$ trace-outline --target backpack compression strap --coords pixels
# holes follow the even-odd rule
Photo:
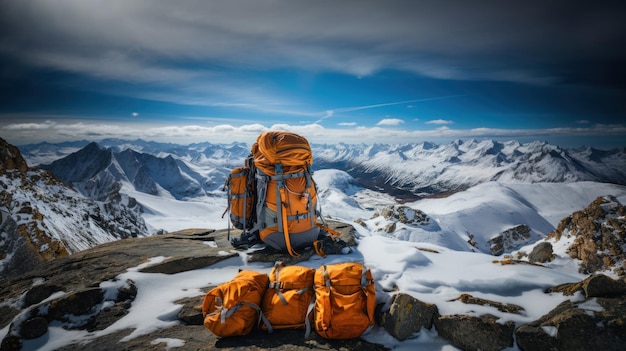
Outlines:
[[[253,303],[247,302],[241,302],[230,309],[223,308],[220,312],[220,321],[222,324],[226,322],[226,319],[231,317],[235,312],[245,305],[250,307],[254,309],[258,313],[259,317],[259,321],[257,323],[258,325],[262,321],[266,326],[268,330],[268,333],[272,333],[273,329],[270,323],[265,316],[262,311],[260,307]]]
[[[293,248],[290,241],[287,216],[283,212],[283,201],[287,199],[286,189],[282,177],[278,177],[277,182],[276,192],[277,206],[276,204],[277,215],[279,219],[277,225],[278,223],[278,229],[283,232],[286,246],[288,252],[291,256],[296,257],[300,256]],[[275,172],[277,176],[283,175],[282,164],[275,164]]]

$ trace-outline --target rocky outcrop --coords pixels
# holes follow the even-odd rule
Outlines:
[[[216,231],[199,229],[142,238],[133,238],[104,244],[82,252],[53,260],[21,276],[0,281],[0,301],[8,302],[0,305],[0,329],[9,326],[10,331],[3,341],[0,350],[19,350],[24,341],[46,334],[51,324],[93,332],[104,330],[128,313],[140,291],[131,279],[119,285],[115,294],[105,293],[100,283],[113,280],[129,268],[138,266],[155,256],[162,255],[164,259],[140,269],[144,272],[172,274],[206,267],[240,254],[231,250],[225,230]],[[377,322],[399,341],[418,336],[424,329],[437,331],[438,335],[462,350],[498,350],[513,347],[515,342],[521,350],[583,350],[588,349],[621,350],[626,340],[624,325],[626,313],[626,282],[598,274],[579,282],[552,287],[545,293],[580,294],[584,299],[576,298],[563,303],[537,320],[523,325],[516,325],[510,321],[502,321],[491,315],[440,315],[437,306],[400,292],[393,293],[386,307],[377,312]],[[304,340],[301,331],[280,330],[268,338],[265,332],[256,331],[244,337],[219,339],[204,328],[201,307],[203,295],[177,300],[182,307],[178,313],[180,324],[125,341],[124,349],[156,349],[155,340],[175,339],[184,340],[186,349],[226,348],[236,350],[258,350],[270,348],[279,350],[348,349],[381,350],[381,346],[365,342],[359,339],[338,341],[326,340],[313,333],[312,339]],[[523,314],[524,310],[518,306],[463,294],[454,300],[471,305],[489,306],[506,313]],[[119,341],[134,331],[130,328],[95,338],[86,346],[93,349],[119,349]],[[354,244],[354,228],[343,223],[329,222],[330,226],[341,233],[342,242],[326,246],[330,253],[339,253]],[[249,253],[249,260],[268,261],[284,259],[291,264],[299,262],[284,254],[264,252]],[[85,349],[85,345],[75,344],[60,348],[67,351]],[[201,290],[208,291],[213,287],[208,285]],[[301,255],[311,258],[307,250]]]
[[[448,340],[454,345],[463,350],[500,350],[514,346],[514,340],[519,348],[524,351],[537,350],[623,350],[626,340],[626,282],[602,275],[594,275],[580,282],[560,285],[548,289],[545,293],[562,293],[566,295],[573,295],[580,291],[584,296],[584,300],[565,301],[537,320],[517,327],[513,321],[498,321],[497,317],[487,314],[479,316],[459,315],[438,315],[437,306],[429,304],[403,293],[398,293],[392,298],[389,309],[381,312],[380,323],[390,334],[400,340],[419,335],[422,328],[430,329],[433,325],[439,336]],[[466,304],[487,305],[506,313],[523,314],[524,310],[519,306],[497,302],[464,294],[455,299]]]
[[[411,208],[407,206],[402,205],[397,207],[393,206],[389,206],[382,209],[379,215],[386,219],[391,220],[397,221],[404,224],[413,225],[426,225],[429,223],[430,219],[425,213],[419,210]]]
[[[581,301],[565,301],[539,319],[526,325],[518,327],[515,332],[517,342],[521,350],[623,350],[626,340],[626,283],[601,275],[594,275],[581,282],[573,284],[567,284],[552,288],[549,292],[560,291],[567,295],[571,295],[578,291],[584,292],[585,299]]]
[[[527,244],[528,244],[531,239],[531,229],[526,225],[522,224],[504,231],[498,235],[487,241],[490,246],[491,254],[498,256]]]
[[[5,170],[15,170],[22,173],[26,172],[28,170],[28,166],[25,160],[22,156],[18,148],[6,142],[4,139],[0,138],[0,171]]]
[[[607,270],[611,270],[622,278],[626,277],[626,269],[624,265],[626,261],[626,248],[624,244],[626,240],[626,208],[614,196],[598,197],[586,208],[563,219],[555,230],[549,234],[546,239],[555,241],[566,240],[571,243],[568,249],[569,256],[575,259],[581,260],[579,272],[587,274]]]

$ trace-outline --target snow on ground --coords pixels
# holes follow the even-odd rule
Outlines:
[[[537,319],[566,299],[581,299],[581,295],[566,297],[559,293],[543,294],[544,289],[554,285],[582,280],[586,277],[578,273],[576,265],[565,253],[565,245],[555,246],[556,260],[543,267],[528,265],[500,265],[493,255],[456,248],[464,230],[493,232],[515,223],[524,222],[544,235],[564,217],[585,207],[598,196],[615,195],[623,204],[626,199],[626,187],[588,182],[565,184],[512,184],[487,183],[443,199],[422,200],[408,205],[425,212],[437,221],[438,226],[431,226],[429,236],[438,236],[439,240],[422,240],[424,236],[408,236],[403,240],[356,225],[359,243],[354,252],[343,255],[316,256],[300,265],[317,268],[321,265],[352,261],[361,262],[371,269],[377,285],[377,301],[386,302],[390,296],[386,291],[397,291],[409,294],[425,302],[437,304],[440,314],[467,314],[476,315],[488,313],[498,316],[502,322],[511,320],[521,325]],[[201,288],[229,281],[242,268],[268,273],[273,265],[266,263],[248,263],[243,254],[206,268],[170,275],[138,272],[140,267],[128,270],[114,281],[102,283],[101,287],[114,291],[129,278],[138,285],[138,295],[128,314],[105,330],[92,333],[81,331],[67,331],[53,324],[47,336],[24,342],[24,350],[52,350],[78,340],[86,342],[95,337],[127,328],[135,329],[128,339],[179,323],[176,316],[181,307],[173,302],[184,297],[201,295]],[[165,201],[138,193],[133,195],[151,211],[144,216],[151,226],[174,230],[195,227],[215,227],[215,223],[227,225],[220,217],[225,207],[225,199],[217,197],[215,201],[195,202]],[[349,222],[356,218],[370,218],[378,208],[390,204],[385,196],[370,197],[368,191],[351,185],[346,192],[341,191],[349,179],[337,180],[344,174],[329,170],[316,177],[325,214]],[[381,328],[377,326],[363,338],[399,350],[458,350],[447,341],[437,336],[436,330],[424,330],[412,340],[397,341]],[[523,307],[525,312],[520,315],[504,313],[490,306],[467,305],[453,300],[462,293]],[[184,340],[156,339],[152,342],[172,351],[184,346]],[[0,331],[0,340],[7,333],[7,327]],[[157,262],[164,257],[155,257],[152,262]],[[515,345],[509,350],[519,350]]]
[[[222,229],[228,227],[228,215],[222,216],[227,207],[226,193],[218,192],[210,196],[192,201],[183,201],[172,198],[165,198],[131,190],[125,192],[130,196],[135,198],[143,207],[145,212],[143,217],[147,225],[154,231],[162,229],[168,232],[172,232],[190,228]]]

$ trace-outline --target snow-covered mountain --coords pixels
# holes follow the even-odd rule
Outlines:
[[[340,144],[317,147],[314,152],[320,168],[337,168],[346,170],[358,180],[393,193],[404,190],[404,194],[432,194],[462,190],[489,181],[512,183],[562,182],[593,181],[626,185],[626,153],[622,150],[602,151],[591,148],[565,149],[542,142],[536,142],[521,144],[517,141],[501,142],[490,140],[478,141],[474,140],[466,141],[458,140],[450,144],[440,145],[428,143],[401,145],[352,145]]]
[[[27,271],[40,262],[74,253],[107,242],[130,237],[144,236],[149,233],[136,201],[125,194],[117,193],[110,193],[106,201],[95,201],[87,198],[58,180],[51,173],[35,168],[29,168],[17,149],[0,138],[0,210],[2,214],[0,224],[0,277],[9,271],[14,274]],[[90,172],[87,167],[75,172]]]
[[[489,181],[512,183],[563,182],[591,181],[626,185],[626,153],[623,148],[606,151],[585,147],[574,149],[565,149],[544,142],[520,143],[516,141],[502,142],[491,140],[458,140],[452,143],[440,145],[426,142],[417,144],[393,145],[384,144],[360,145],[339,144],[327,145],[313,145],[314,170],[332,168],[344,170],[366,187],[390,193],[399,198],[414,199],[419,195],[427,195],[456,192]],[[205,172],[218,168],[231,168],[241,164],[243,159],[249,154],[250,147],[242,142],[228,145],[214,144],[208,142],[185,145],[150,142],[139,140],[131,141],[108,139],[98,143],[102,148],[110,148],[115,154],[127,149],[161,158],[171,156],[192,168],[197,167]],[[80,142],[73,147],[67,144],[45,144],[19,146],[30,164],[46,164],[79,150]],[[214,174],[219,177],[225,174]]]
[[[185,200],[204,197],[221,186],[230,169],[222,167],[213,167],[204,171],[193,163],[184,161],[169,154],[165,154],[161,157],[127,148],[117,152],[112,148],[105,149],[93,142],[83,148],[51,163],[52,164],[39,166],[50,171],[58,178],[75,188],[84,195],[97,200],[106,200],[111,193],[124,192],[131,190],[151,195]],[[208,163],[204,157],[202,161]]]

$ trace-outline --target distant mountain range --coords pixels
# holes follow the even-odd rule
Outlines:
[[[489,181],[497,181],[507,183],[570,182],[579,181],[593,181],[626,185],[626,153],[624,149],[604,151],[591,148],[565,149],[543,142],[536,142],[521,144],[517,141],[501,142],[490,140],[479,141],[471,140],[466,142],[459,140],[448,144],[440,145],[428,143],[401,145],[362,145],[356,146],[341,144],[318,147],[315,154],[318,162],[318,167],[343,169],[367,186],[380,188],[386,192],[407,195],[429,195],[459,191]]]
[[[600,150],[588,147],[565,149],[544,142],[520,143],[516,141],[502,142],[491,140],[457,141],[447,144],[424,143],[399,145],[377,144],[370,145],[358,144],[313,145],[314,169],[336,168],[347,172],[365,187],[389,193],[399,198],[414,199],[419,197],[456,192],[489,181],[509,183],[528,183],[590,181],[626,185],[626,149]],[[45,143],[18,146],[30,164],[40,164],[63,180],[74,185],[83,193],[93,198],[106,195],[114,182],[132,184],[137,191],[158,195],[168,194],[180,200],[204,196],[218,188],[226,177],[231,168],[241,165],[251,148],[242,142],[225,145],[206,142],[186,145],[129,140],[107,139],[97,144],[84,142],[53,144]]]

